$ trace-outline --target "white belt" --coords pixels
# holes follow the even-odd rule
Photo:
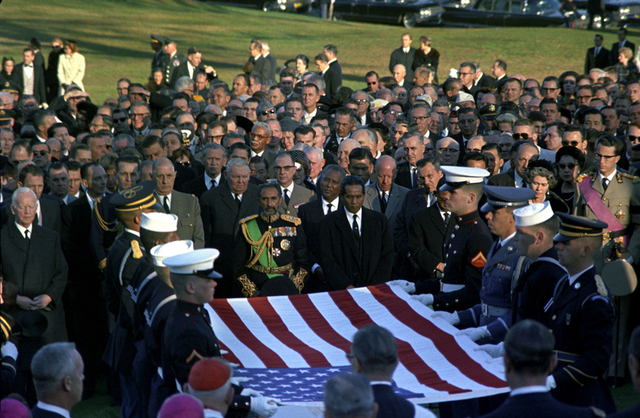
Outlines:
[[[466,286],[463,284],[451,284],[441,283],[441,292],[446,293],[448,293],[456,291],[464,288]]]
[[[496,307],[488,305],[483,303],[482,305],[481,303],[481,311],[484,316],[489,317],[496,317],[500,316],[511,310],[508,308]]]
[[[163,371],[161,367],[158,367],[157,372],[160,377],[163,378]]]

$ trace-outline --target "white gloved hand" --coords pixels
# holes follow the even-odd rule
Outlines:
[[[220,348],[220,352],[221,356],[229,353],[229,351],[221,349]]]
[[[18,350],[14,343],[7,341],[2,346],[1,351],[2,357],[10,357],[14,360],[16,360],[18,355]]]
[[[475,328],[468,328],[460,331],[456,333],[457,336],[464,335],[468,336],[472,341],[477,341],[482,338],[491,336],[486,326]]]
[[[261,417],[265,418],[269,418],[274,415],[277,411],[280,401],[277,399],[269,397],[251,397],[251,403],[250,410]]]
[[[434,296],[431,294],[422,294],[420,295],[414,295],[413,294],[412,299],[417,300],[425,305],[432,305],[434,301]]]
[[[250,378],[244,377],[232,377],[230,380],[233,385],[239,386],[242,384],[240,383],[246,382],[250,380]]]
[[[390,286],[392,285],[396,285],[409,294],[414,294],[416,289],[415,288],[415,284],[411,282],[404,280],[393,280],[385,283]]]
[[[546,385],[548,390],[551,390],[556,388],[557,386],[557,384],[553,375],[549,375],[546,380]]]
[[[484,351],[490,355],[491,357],[496,358],[502,357],[504,353],[504,344],[505,343],[501,342],[499,344],[495,345],[492,344],[480,345],[478,347],[474,348],[474,351]]]
[[[457,312],[451,313],[443,311],[438,311],[431,315],[431,319],[438,318],[442,318],[452,325],[456,325],[460,323],[460,320]]]
[[[263,395],[259,392],[249,388],[244,388],[241,393],[240,395],[243,396],[259,397]]]

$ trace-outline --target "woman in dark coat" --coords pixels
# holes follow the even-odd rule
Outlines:
[[[434,78],[434,82],[437,83],[437,72],[439,61],[440,54],[436,49],[431,47],[432,43],[432,39],[427,36],[422,36],[420,39],[420,48],[416,50],[414,54],[414,58],[412,68],[414,71],[420,67],[429,67],[433,69],[435,75]]]

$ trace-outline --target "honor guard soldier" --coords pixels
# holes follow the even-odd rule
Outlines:
[[[497,343],[503,340],[512,323],[511,305],[511,292],[513,276],[527,267],[527,262],[525,257],[518,256],[513,240],[516,233],[516,225],[513,213],[515,209],[529,204],[529,200],[535,198],[535,192],[531,189],[523,188],[492,186],[482,186],[487,198],[487,203],[482,206],[481,210],[486,213],[487,225],[492,234],[498,237],[489,250],[487,262],[482,272],[482,284],[480,290],[480,303],[469,309],[452,313],[442,312],[435,312],[432,317],[441,317],[462,330],[459,334],[467,335],[472,340],[480,344],[491,342]]]
[[[177,40],[173,38],[169,37],[164,37],[164,50],[165,54],[162,58],[162,62],[161,67],[163,70],[164,79],[166,85],[169,85],[173,71],[182,64],[187,61],[187,57],[177,51]]]
[[[450,312],[471,308],[480,302],[479,292],[482,279],[482,271],[487,261],[487,257],[493,241],[490,231],[478,213],[478,203],[482,195],[483,179],[490,174],[485,169],[451,166],[442,166],[441,169],[446,177],[446,182],[440,189],[447,192],[444,197],[444,207],[455,216],[455,224],[445,244],[445,264],[442,278],[416,283],[416,294],[412,297],[427,305],[433,305],[433,310],[444,310]]]
[[[163,68],[163,59],[166,54],[163,49],[164,49],[164,39],[162,36],[151,34],[151,38],[150,45],[154,53],[151,64],[151,69],[152,71],[157,68]]]
[[[258,197],[261,208],[261,214],[249,216],[240,221],[241,230],[236,239],[236,258],[234,270],[234,275],[242,286],[243,295],[249,297],[253,296],[288,295],[300,293],[304,285],[304,279],[308,272],[306,240],[299,218],[278,213],[278,208],[282,200],[281,187],[276,183],[266,183],[259,186]]]
[[[142,244],[140,237],[140,225],[143,212],[151,212],[161,209],[155,198],[155,182],[148,181],[121,191],[111,197],[110,201],[115,208],[118,220],[124,227],[123,233],[117,238],[108,254],[105,271],[107,287],[111,290],[110,298],[118,301],[111,306],[117,307],[115,327],[111,335],[103,358],[111,368],[119,374],[122,396],[122,411],[123,417],[140,417],[137,390],[131,375],[136,350],[133,337],[133,327],[130,312],[132,308],[132,300],[124,292],[144,256]]]
[[[550,316],[549,327],[555,336],[558,365],[547,381],[554,397],[564,403],[577,406],[594,406],[603,410],[608,414],[615,411],[615,406],[610,392],[604,380],[603,375],[608,366],[612,347],[612,335],[615,316],[615,309],[606,286],[600,276],[596,274],[594,263],[601,249],[606,223],[596,220],[559,213],[560,223],[559,231],[555,238],[559,262],[568,270],[568,275],[559,281],[555,289],[553,297],[547,306],[547,310]]]

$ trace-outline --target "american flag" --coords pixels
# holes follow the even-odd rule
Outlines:
[[[332,375],[350,369],[346,354],[350,352],[351,340],[358,329],[367,324],[376,324],[390,330],[397,339],[399,364],[394,374],[394,385],[396,392],[413,402],[422,404],[482,397],[507,392],[508,388],[504,378],[503,366],[482,351],[473,351],[478,346],[466,336],[456,336],[457,329],[442,319],[431,319],[432,310],[416,301],[399,288],[384,284],[369,287],[305,295],[214,300],[208,308],[213,327],[222,349],[229,352],[222,357],[239,365],[234,375],[242,378],[244,386],[277,398],[292,405],[317,406],[322,404],[323,383]]]

